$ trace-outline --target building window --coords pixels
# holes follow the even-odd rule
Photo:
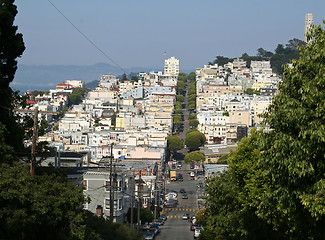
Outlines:
[[[114,199],[114,210],[121,210],[122,208],[122,204],[121,199]],[[105,210],[110,210],[110,200],[111,199],[107,198],[105,200]]]
[[[110,191],[110,181],[106,181],[105,184],[106,191]]]

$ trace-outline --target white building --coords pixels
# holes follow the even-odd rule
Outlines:
[[[307,40],[307,35],[310,30],[310,29],[313,24],[313,14],[309,13],[308,12],[305,16],[305,27],[304,36],[304,40],[307,44],[308,41]]]
[[[172,57],[170,58],[165,60],[164,68],[164,72],[165,74],[169,73],[177,75],[179,74],[179,60],[174,57]]]

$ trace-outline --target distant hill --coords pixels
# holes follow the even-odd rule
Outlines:
[[[99,80],[101,75],[113,75],[117,76],[123,74],[123,72],[120,68],[104,63],[98,63],[91,66],[62,65],[53,65],[49,66],[41,65],[29,65],[19,64],[18,69],[16,73],[14,81],[11,83],[11,87],[15,90],[19,90],[21,92],[25,92],[28,90],[47,90],[53,88],[58,84],[66,80],[81,80],[87,83],[95,80]],[[131,68],[125,70],[131,72],[141,72],[149,70],[141,67]],[[156,71],[158,69],[153,69]]]
[[[93,80],[95,81],[88,82],[85,84],[85,88],[89,89],[93,89],[97,87],[99,84],[99,80]]]

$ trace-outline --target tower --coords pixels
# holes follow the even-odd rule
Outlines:
[[[305,16],[305,27],[304,36],[304,40],[307,44],[308,41],[307,40],[307,35],[310,30],[311,26],[312,24],[313,26],[313,15],[311,13],[307,13]]]

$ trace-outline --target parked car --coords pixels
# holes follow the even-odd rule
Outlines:
[[[164,225],[164,220],[162,219],[157,219],[155,223],[159,225]]]
[[[201,227],[197,227],[196,229],[195,227],[194,233],[194,237],[195,239],[199,237],[202,230],[202,228]]]
[[[150,225],[148,224],[144,224],[142,227],[143,230],[147,230],[150,229]]]
[[[143,236],[145,240],[153,240],[154,238],[154,231],[149,229],[150,230],[145,230],[141,231],[141,235]]]
[[[193,224],[190,226],[190,230],[193,231],[194,231],[196,227],[200,227],[199,226],[198,224]]]
[[[155,234],[153,235],[157,235],[159,232],[157,228],[155,227],[150,227],[149,231],[150,230]]]
[[[160,217],[162,219],[165,221],[167,220],[167,215],[165,214],[161,214]]]
[[[186,193],[185,189],[182,188],[182,190],[181,188],[179,192],[182,193]]]
[[[183,181],[183,175],[182,174],[178,174],[178,176],[177,176],[179,181]]]
[[[194,163],[190,163],[190,169],[194,169]]]
[[[157,229],[157,233],[160,233],[161,231],[160,225],[158,224],[152,224],[151,223],[150,228],[156,228]]]

